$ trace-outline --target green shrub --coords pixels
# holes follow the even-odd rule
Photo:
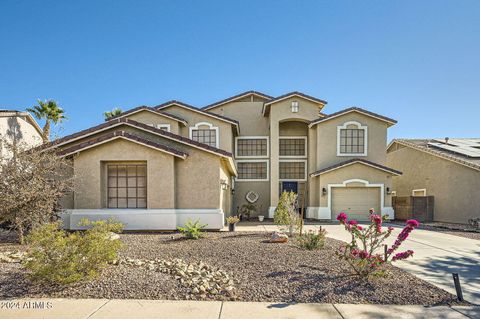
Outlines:
[[[280,226],[284,226],[289,233],[291,237],[297,232],[301,225],[302,220],[296,209],[297,193],[284,191],[281,195],[277,206],[274,213],[274,223]]]
[[[187,220],[187,221],[184,227],[177,227],[178,231],[179,231],[188,239],[198,239],[203,236],[202,231],[207,225],[208,224],[200,224],[199,220],[192,222],[191,220]]]
[[[321,228],[317,232],[313,231],[309,231],[296,238],[298,246],[304,249],[311,250],[320,249],[324,247],[325,242],[326,230],[325,230]]]
[[[91,279],[98,275],[100,270],[106,267],[108,263],[117,259],[117,254],[121,246],[121,242],[110,238],[112,232],[120,232],[123,227],[121,224],[104,221],[88,222],[90,221],[82,221],[82,225],[91,227],[87,230],[70,233],[60,229],[60,223],[51,223],[43,225],[35,229],[27,236],[27,240],[29,247],[25,264],[26,268],[31,271],[30,276],[34,280],[51,283],[68,284],[80,281],[86,279]]]

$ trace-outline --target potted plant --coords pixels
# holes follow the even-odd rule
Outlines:
[[[226,218],[227,224],[228,222],[229,231],[231,232],[235,231],[235,225],[241,220],[237,217],[239,216],[230,216]]]
[[[259,215],[258,218],[259,222],[263,222],[264,218],[264,216],[263,215]]]

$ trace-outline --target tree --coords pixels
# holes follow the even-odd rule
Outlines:
[[[110,111],[104,112],[103,114],[105,118],[105,120],[108,120],[119,115],[123,112],[119,107],[115,108]]]
[[[289,236],[293,236],[295,232],[299,229],[302,221],[296,209],[297,193],[284,191],[281,195],[276,209],[274,213],[274,220],[275,224],[287,227],[289,232]]]
[[[44,143],[48,142],[50,137],[51,123],[56,124],[60,123],[67,118],[66,117],[63,109],[59,107],[56,101],[52,100],[48,100],[42,101],[38,98],[38,104],[31,108],[27,108],[27,111],[33,114],[37,119],[41,119],[45,120],[45,124],[43,128],[43,132],[42,137]]]
[[[14,145],[4,137],[0,141],[6,149],[12,151],[13,157],[0,161],[0,223],[6,223],[17,232],[20,242],[24,244],[24,236],[30,230],[38,226],[56,220],[56,213],[60,205],[61,198],[73,189],[74,181],[72,165],[70,161],[59,157],[53,150],[28,149],[25,144]]]

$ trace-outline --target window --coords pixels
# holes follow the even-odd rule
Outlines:
[[[169,132],[170,132],[170,124],[147,124],[150,126],[155,127],[161,130],[163,130]]]
[[[280,137],[279,142],[279,156],[284,157],[306,157],[306,145],[307,137]]]
[[[357,122],[348,122],[341,126],[337,127],[337,156],[367,156],[367,127],[362,125]]]
[[[279,180],[298,181],[306,181],[306,161],[295,161],[279,161]]]
[[[201,122],[192,127],[189,128],[190,134],[190,139],[202,143],[206,144],[213,147],[218,147],[218,138],[219,140],[218,131],[218,127],[214,127],[212,124],[205,122]]]
[[[147,208],[146,183],[146,164],[107,164],[108,184],[108,199],[107,208]]]
[[[237,161],[237,166],[238,174],[237,181],[268,181],[268,160],[262,161]]]
[[[294,113],[298,113],[299,109],[299,105],[298,101],[292,101],[291,104],[291,112]]]
[[[412,196],[416,197],[417,196],[426,196],[426,189],[415,189],[413,190],[412,191]]]
[[[252,157],[263,158],[268,157],[268,137],[258,136],[253,136],[249,137],[236,137],[236,152],[235,157]]]

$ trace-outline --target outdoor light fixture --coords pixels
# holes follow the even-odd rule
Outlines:
[[[298,101],[292,101],[291,105],[291,109],[292,113],[297,113],[299,110],[299,106]]]
[[[327,190],[324,186],[322,189],[322,195],[326,195],[327,194]]]
[[[386,191],[387,195],[390,195],[391,193],[391,191],[389,187],[386,187]]]
[[[225,180],[221,180],[221,184],[220,182],[221,188],[223,190],[227,190],[228,188],[228,184]]]

